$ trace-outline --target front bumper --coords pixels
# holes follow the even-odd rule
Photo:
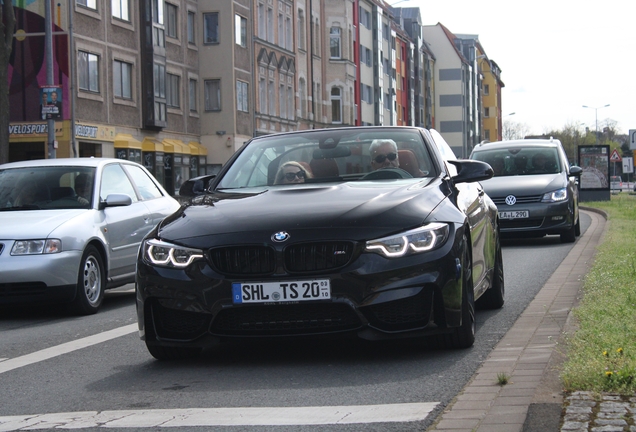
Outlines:
[[[516,204],[512,206],[497,204],[498,212],[512,212],[525,210],[529,212],[529,218],[508,219],[500,218],[500,230],[502,234],[521,234],[525,233],[538,235],[555,234],[559,234],[564,231],[570,229],[575,222],[574,214],[571,203],[567,201],[559,203],[534,203]]]
[[[141,337],[149,344],[188,346],[205,346],[222,339],[324,336],[348,336],[353,334],[366,339],[382,339],[447,332],[461,323],[461,270],[458,266],[459,246],[450,241],[437,251],[394,259],[388,259],[374,253],[363,253],[343,268],[333,271],[301,276],[281,274],[249,279],[256,281],[281,281],[318,278],[328,278],[331,283],[331,299],[311,302],[236,305],[232,303],[232,282],[246,282],[246,278],[227,277],[218,273],[205,261],[200,261],[183,270],[154,267],[142,259],[138,259],[136,284],[138,320]]]

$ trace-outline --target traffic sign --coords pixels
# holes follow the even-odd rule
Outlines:
[[[621,162],[622,160],[621,156],[620,155],[617,150],[618,149],[614,149],[611,154],[610,159],[610,161],[615,162]]]
[[[634,171],[633,158],[631,157],[624,157],[622,161],[623,174],[624,173],[633,173]]]
[[[636,150],[636,130],[629,130],[629,137],[630,149],[632,150]]]

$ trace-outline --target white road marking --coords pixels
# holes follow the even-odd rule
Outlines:
[[[0,363],[0,374],[5,372],[45,360],[77,350],[123,336],[134,332],[138,330],[138,324],[132,324],[80,339],[69,342],[45,349],[29,354],[22,356],[5,360]]]
[[[48,428],[75,429],[101,427],[114,428],[235,426],[270,426],[347,424],[393,422],[411,422],[424,420],[429,413],[437,406],[438,402],[412,403],[381,405],[302,407],[223,408],[172,409],[164,410],[141,410],[137,411],[127,410],[118,411],[54,413],[38,415],[0,416],[0,432],[25,429],[43,429]]]

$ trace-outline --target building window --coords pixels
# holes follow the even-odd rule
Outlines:
[[[153,26],[153,45],[160,47],[165,47],[165,30],[163,26],[164,24],[164,4],[163,0],[152,0]]]
[[[338,27],[331,27],[330,32],[330,58],[341,59],[341,29]]]
[[[195,22],[196,22],[195,18],[196,16],[194,12],[188,12],[187,21],[188,39],[188,43],[193,44],[195,44],[196,39],[195,30]]]
[[[239,15],[235,15],[235,40],[236,44],[246,48],[247,45],[247,19]]]
[[[367,28],[367,29],[371,29],[371,13],[362,7],[360,7],[360,24]]]
[[[484,86],[484,95],[489,95],[489,86],[490,85],[486,84]]]
[[[361,83],[360,88],[361,95],[361,99],[362,101],[370,104],[373,103],[373,94],[371,86],[367,85]]]
[[[484,116],[485,118],[489,118],[490,116],[490,111],[489,107],[485,107],[487,108],[484,108]]]
[[[285,46],[285,31],[284,27],[285,23],[284,16],[282,13],[278,13],[278,44],[279,46],[284,48]]]
[[[94,92],[100,92],[99,83],[99,56],[83,51],[78,51],[78,67],[79,89]]]
[[[294,119],[295,117],[295,113],[294,115],[295,110],[294,103],[294,94],[292,86],[288,86],[287,89],[287,118],[290,119]]]
[[[274,43],[274,12],[272,8],[267,8],[267,41],[273,43]]]
[[[165,3],[167,23],[166,21],[166,33],[168,37],[174,38],[178,38],[178,7],[170,3]]]
[[[300,110],[300,114],[301,118],[307,118],[307,111],[306,107],[307,95],[306,84],[305,80],[303,78],[299,79],[299,96]]]
[[[112,13],[113,17],[126,21],[130,21],[129,15],[129,11],[128,0],[111,0]]]
[[[290,16],[286,16],[285,20],[286,24],[285,26],[286,42],[286,48],[291,51],[293,51],[293,34],[292,17]]]
[[[204,44],[219,43],[218,20],[218,13],[217,12],[213,13],[203,13],[204,25]]]
[[[332,123],[342,123],[342,104],[341,89],[337,87],[333,87],[331,90],[331,97],[332,119]]]
[[[237,104],[237,111],[247,112],[249,111],[248,106],[248,83],[241,81],[237,80],[236,84]]]
[[[261,113],[266,114],[267,112],[267,95],[266,82],[265,78],[261,77],[259,81],[259,109]]]
[[[266,30],[267,28],[266,23],[265,8],[264,4],[259,2],[258,7],[257,14],[258,12],[258,37],[261,39],[265,40],[266,38]]]
[[[132,99],[132,64],[123,61],[115,60],[113,63],[113,88],[115,97],[126,99]]]
[[[299,9],[298,14],[298,48],[302,50],[305,50],[305,20],[304,11]]]
[[[220,79],[215,79],[213,80],[205,80],[205,111],[221,111],[221,94]]]
[[[367,65],[367,66],[371,67],[373,61],[372,58],[372,54],[370,49],[360,45],[360,62]]]
[[[190,79],[189,82],[189,110],[192,112],[197,112],[197,90],[196,92],[197,84],[196,86],[197,82],[195,79]]]
[[[95,0],[77,0],[77,4],[91,9],[97,9],[97,1]]]
[[[280,117],[283,118],[287,118],[286,105],[286,88],[285,86],[282,82],[279,86],[279,109]]]
[[[180,76],[172,74],[167,74],[166,87],[166,103],[168,107],[176,108],[180,108]]]
[[[165,65],[159,64],[154,64],[153,68],[154,74],[154,94],[155,98],[154,105],[155,116],[154,114],[155,121],[166,121],[166,105],[165,101],[166,95],[166,74]]]
[[[490,131],[491,130],[487,129],[485,131],[485,139],[489,141],[490,141]]]
[[[276,109],[275,88],[275,84],[273,80],[271,80],[268,84],[268,111],[269,115],[274,116],[275,116],[277,112]]]

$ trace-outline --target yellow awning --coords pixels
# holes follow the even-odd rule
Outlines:
[[[166,152],[170,152],[180,154],[191,154],[190,147],[182,142],[184,141],[173,139],[164,139],[162,142],[164,146]]]
[[[129,134],[124,134],[120,133],[115,136],[114,143],[114,148],[123,148],[142,149],[142,143],[134,138]]]
[[[162,143],[158,140],[154,138],[146,137],[145,137],[142,143],[142,150],[145,152],[164,152],[164,147]]]
[[[202,146],[201,144],[197,142],[192,141],[188,143],[188,144],[191,149],[191,153],[192,155],[196,155],[207,156],[208,151],[206,147]]]

